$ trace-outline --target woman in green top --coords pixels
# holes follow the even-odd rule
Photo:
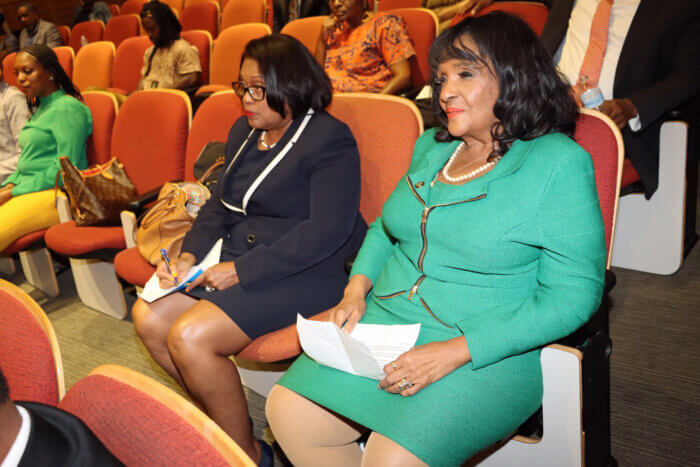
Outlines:
[[[477,18],[470,18],[439,35],[430,52],[435,112],[446,128],[427,131],[417,142],[408,172],[385,203],[381,216],[371,226],[356,259],[342,302],[329,313],[332,321],[350,331],[357,322],[379,324],[422,324],[416,346],[384,367],[385,377],[380,383],[323,366],[302,355],[267,397],[267,416],[276,438],[294,465],[459,465],[477,452],[508,436],[542,404],[541,347],[573,332],[588,320],[598,306],[603,292],[606,253],[604,229],[590,156],[570,138],[575,128],[576,106],[544,48],[522,20],[503,13],[493,13]],[[363,453],[354,441],[370,429],[371,433]]]
[[[59,222],[55,204],[55,179],[60,168],[59,156],[66,156],[80,169],[87,169],[86,142],[92,131],[92,119],[90,111],[82,102],[82,97],[62,68],[53,50],[41,44],[32,44],[18,53],[15,60],[15,70],[20,90],[27,96],[33,113],[19,135],[18,143],[22,151],[18,161],[16,171],[4,181],[0,193],[0,251],[2,251],[19,237],[38,230],[45,229]]]

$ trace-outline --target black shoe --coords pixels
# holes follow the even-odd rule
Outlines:
[[[261,440],[257,440],[261,448],[261,452],[260,461],[258,465],[261,467],[274,467],[274,456],[273,452],[272,447],[265,442]]]

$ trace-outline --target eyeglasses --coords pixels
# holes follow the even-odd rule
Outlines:
[[[266,87],[258,85],[247,86],[242,82],[233,82],[232,85],[234,92],[241,98],[245,97],[246,92],[254,101],[261,101],[265,98],[266,92]]]

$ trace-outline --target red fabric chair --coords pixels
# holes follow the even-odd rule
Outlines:
[[[235,121],[244,114],[240,100],[232,90],[216,92],[203,102],[194,117],[187,142],[185,165],[185,180],[194,180],[193,167],[198,156],[206,144],[213,141],[226,142],[229,132]],[[154,268],[141,257],[136,247],[132,247],[118,253],[114,262],[116,273],[127,282],[139,286],[143,286],[154,272]]]
[[[548,8],[543,4],[535,2],[521,1],[513,1],[511,2],[497,2],[492,5],[481,10],[476,16],[481,16],[492,11],[501,11],[513,14],[522,18],[538,36],[542,34],[549,12]],[[469,15],[466,15],[458,15],[454,17],[450,24],[455,25]]]
[[[380,215],[382,206],[408,168],[415,143],[423,130],[423,121],[416,107],[409,101],[399,97],[365,93],[349,93],[345,94],[335,94],[328,110],[331,114],[348,125],[357,141],[361,159],[362,187],[360,205],[360,210],[367,223],[371,223]],[[301,352],[295,325],[262,336],[254,340],[236,356],[250,361],[275,362],[294,357]],[[325,320],[325,311],[311,319]],[[366,118],[371,112],[373,119]]]
[[[161,384],[133,370],[115,365],[104,365],[95,369],[71,388],[58,406],[79,417],[117,458],[126,465],[152,466],[161,465],[193,465],[254,467],[254,463],[244,452],[217,424],[191,403]]]
[[[112,15],[113,17],[119,15],[120,13],[120,6],[116,4],[108,4],[109,7]]]
[[[103,37],[105,41],[112,41],[117,49],[125,39],[132,37],[140,36],[141,26],[140,16],[130,14],[128,15],[123,15],[113,16],[106,25]]]
[[[53,49],[56,54],[58,58],[59,62],[64,70],[71,80],[73,79],[73,73],[75,58],[75,52],[71,47],[67,46],[61,46]]]
[[[16,53],[16,51],[5,56],[2,62],[3,78],[6,83],[12,86],[18,87],[17,76],[14,69],[14,65]]]
[[[122,42],[117,50],[114,60],[112,72],[112,85],[115,90],[125,94],[130,93],[136,90],[141,79],[141,70],[143,66],[143,59],[146,50],[153,45],[150,39],[146,36],[139,36],[126,39]]]
[[[630,160],[626,158],[624,161],[623,171],[622,175],[621,188],[631,184],[636,182],[641,181],[640,177]]]
[[[194,30],[205,30],[209,32],[214,39],[218,36],[220,19],[220,8],[218,3],[212,1],[205,3],[200,3],[187,6],[183,11],[181,18],[181,22],[183,31]]]
[[[399,16],[405,21],[408,33],[416,53],[415,58],[411,60],[411,84],[413,88],[421,87],[427,83],[430,78],[430,69],[428,61],[428,53],[433,42],[437,36],[439,24],[438,19],[433,11],[425,8],[406,8],[391,10],[389,13]]]
[[[14,285],[4,280],[0,281],[0,365],[9,385],[11,399],[38,402],[55,406],[63,395],[65,391],[62,360],[55,333],[51,324],[43,310],[30,296]]]
[[[88,140],[87,149],[87,154],[89,165],[106,163],[110,158],[110,152],[113,127],[118,111],[118,104],[116,98],[112,93],[101,91],[88,91],[82,93],[85,104],[90,108],[93,120],[93,132]]]
[[[281,30],[280,33],[289,35],[300,41],[314,55],[316,47],[321,31],[323,21],[326,16],[315,16],[313,17],[301,18],[287,23]]]
[[[102,41],[105,29],[105,24],[101,21],[87,21],[76,24],[72,27],[69,43],[70,47],[72,47],[77,55],[82,46],[83,37],[90,43],[100,41]]]
[[[202,71],[200,80],[200,84],[204,85],[209,83],[210,75],[210,67],[213,41],[210,32],[203,30],[190,30],[181,32],[181,38],[197,48],[199,54]]]
[[[221,23],[221,32],[232,26],[250,23],[266,23],[267,0],[229,0],[223,8]]]
[[[416,8],[421,8],[421,0],[379,0],[378,5],[378,11],[384,11],[397,9]]]
[[[99,41],[88,44],[80,49],[76,57],[73,75],[73,81],[77,88],[83,91],[91,87],[106,88],[111,87],[112,83],[113,65],[116,53],[116,50],[112,42],[104,41]]]
[[[58,29],[62,39],[64,47],[65,46],[69,46],[71,31],[69,26],[57,26]]]
[[[139,15],[144,4],[150,0],[127,0],[121,5],[119,15],[131,14],[135,14]]]

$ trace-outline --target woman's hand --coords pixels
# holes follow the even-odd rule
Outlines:
[[[170,262],[170,265],[177,274],[178,280],[181,282],[195,263],[195,259],[194,256],[188,253],[183,253],[180,257],[175,260]],[[159,284],[162,289],[171,288],[175,286],[174,279],[164,260],[161,261],[156,268],[156,275],[159,279]]]
[[[206,270],[189,285],[186,290],[188,292],[200,285],[218,290],[223,290],[233,286],[239,283],[239,279],[234,262],[223,262],[225,263],[220,263]]]
[[[365,298],[372,285],[371,281],[366,276],[358,274],[352,277],[345,289],[344,295],[339,304],[330,310],[328,321],[333,322],[343,329],[348,334],[352,331],[364,314],[366,310]]]
[[[379,388],[391,393],[411,396],[465,364],[471,360],[466,341],[463,335],[446,341],[429,343],[415,347],[401,355],[393,362],[386,365],[383,371],[388,375],[379,384]]]
[[[8,184],[0,189],[0,206],[4,204],[8,201],[13,197],[12,193],[12,189],[16,186],[12,184]]]
[[[334,30],[340,27],[340,24],[338,20],[335,16],[331,15],[324,18],[321,29],[321,36],[324,44],[327,44]]]

